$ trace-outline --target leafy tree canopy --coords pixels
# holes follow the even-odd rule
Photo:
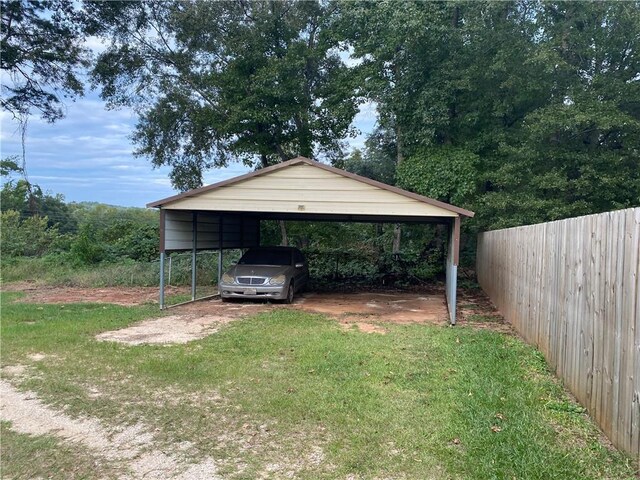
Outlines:
[[[50,227],[54,227],[61,233],[71,233],[77,229],[77,223],[64,200],[63,195],[59,194],[54,195],[43,192],[39,185],[30,183],[26,178],[10,178],[16,174],[22,174],[22,168],[18,166],[15,157],[10,157],[0,162],[0,173],[5,180],[0,191],[0,207],[3,212],[11,210],[17,214],[20,221],[25,221],[32,217],[46,217],[45,224]],[[27,222],[25,225],[34,225],[38,222],[31,224]]]
[[[238,0],[214,2],[110,2],[86,4],[92,20],[91,31],[111,40],[110,46],[99,58],[93,72],[94,82],[102,87],[102,96],[114,107],[132,104],[141,114],[134,136],[138,154],[149,156],[154,166],[168,165],[172,167],[171,180],[181,190],[200,186],[205,169],[224,166],[233,159],[241,159],[247,164],[264,166],[299,155],[332,157],[341,154],[340,139],[350,134],[350,123],[356,111],[356,101],[352,93],[348,70],[338,55],[337,42],[329,32],[334,13],[334,8],[317,1],[288,1],[248,2]]]
[[[448,146],[437,148],[424,148],[402,162],[397,171],[399,184],[401,187],[429,197],[453,204],[461,204],[476,191],[476,181],[478,174],[477,168],[479,163],[479,156],[464,149]]]
[[[63,117],[64,113],[62,98],[67,97],[73,98],[83,94],[84,89],[79,70],[88,66],[89,52],[83,45],[84,36],[82,28],[81,14],[72,0],[14,0],[1,2],[0,65],[3,76],[0,104],[3,110],[10,112],[14,117],[23,119],[32,113],[37,112],[47,121],[53,122]]]
[[[386,128],[378,127],[368,136],[363,150],[356,150],[342,160],[334,162],[335,166],[357,174],[363,176],[392,185],[395,184],[396,170],[396,149],[395,138],[392,131]]]
[[[396,144],[397,178],[403,185],[421,193],[456,202],[477,212],[475,228],[489,229],[544,221],[626,207],[640,204],[640,2],[546,2],[523,0],[507,2],[340,2],[339,30],[361,63],[355,68],[368,98],[377,102],[381,124],[392,132]]]

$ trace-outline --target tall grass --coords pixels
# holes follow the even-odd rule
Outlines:
[[[3,259],[1,265],[1,277],[2,283],[25,281],[42,283],[59,286],[96,287],[119,286],[146,286],[157,285],[159,280],[159,268],[157,262],[137,262],[105,263],[89,266],[75,265],[56,258],[49,257],[35,258],[23,258]]]
[[[160,271],[159,261],[143,262],[125,259],[114,262],[105,262],[94,265],[83,265],[76,262],[67,255],[50,255],[38,258],[24,257],[2,257],[0,263],[0,282],[5,283],[24,281],[36,282],[59,286],[94,287],[129,286],[155,286],[159,284]],[[167,260],[165,267],[165,278],[167,285],[181,286],[191,284],[191,253],[171,254],[171,261]],[[198,285],[215,285],[217,280],[217,264],[218,260],[216,252],[202,252],[197,255],[197,274],[196,279]],[[225,254],[225,269],[232,261],[237,260],[237,254]]]

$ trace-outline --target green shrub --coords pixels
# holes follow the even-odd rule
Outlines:
[[[136,224],[132,222],[128,222],[120,225],[123,233],[114,241],[112,253],[117,257],[125,257],[142,261],[151,261],[157,259],[159,254],[159,230],[156,225],[142,224]]]
[[[47,217],[34,216],[21,219],[19,212],[12,210],[8,210],[0,212],[0,248],[3,255],[14,256],[39,256],[46,253],[59,235],[57,228],[48,226],[48,221]]]
[[[103,245],[98,242],[95,231],[88,225],[83,225],[78,233],[77,237],[71,246],[71,253],[74,259],[83,264],[96,264],[102,261],[105,256],[105,249]]]
[[[398,185],[402,188],[439,200],[455,204],[462,204],[471,195],[475,192],[478,175],[477,169],[480,158],[475,154],[463,148],[446,146],[434,148],[424,148],[402,162],[397,168]]]

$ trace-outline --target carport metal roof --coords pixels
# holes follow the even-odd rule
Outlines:
[[[339,221],[399,223],[444,223],[450,226],[449,251],[447,261],[447,299],[452,323],[455,323],[455,298],[461,216],[472,217],[473,212],[379,182],[303,157],[297,158],[247,174],[150,203],[148,207],[160,208],[161,266],[163,272],[165,252],[191,250],[195,260],[195,251],[205,249],[244,248],[259,245],[259,221],[267,219],[321,221]],[[161,308],[164,304],[163,282],[161,278]],[[195,300],[195,269],[191,295]]]

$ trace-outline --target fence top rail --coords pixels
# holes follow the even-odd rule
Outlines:
[[[521,229],[533,228],[542,225],[549,225],[558,224],[564,222],[580,221],[590,217],[597,217],[602,215],[623,214],[622,212],[636,211],[636,217],[640,222],[640,206],[628,208],[591,214],[575,217],[571,217],[550,221],[511,227],[509,227],[481,232],[481,234],[485,233],[502,232],[511,231]]]

